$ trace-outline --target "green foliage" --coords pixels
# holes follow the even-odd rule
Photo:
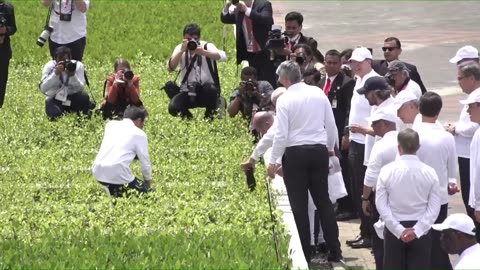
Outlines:
[[[88,120],[70,114],[55,122],[48,122],[44,110],[44,97],[38,89],[42,67],[49,59],[48,48],[38,48],[34,43],[41,30],[46,10],[36,1],[14,1],[18,31],[12,38],[14,54],[11,65],[6,102],[0,113],[0,202],[2,206],[0,213],[0,269],[25,268],[73,268],[77,269],[150,268],[220,268],[263,269],[284,268],[288,265],[287,252],[288,239],[284,228],[276,222],[280,235],[282,261],[278,264],[275,254],[268,203],[260,167],[257,173],[258,186],[255,192],[248,192],[239,164],[251,150],[251,138],[242,119],[223,119],[209,123],[202,121],[203,109],[194,110],[197,119],[187,122],[169,116],[167,110],[168,98],[159,88],[170,78],[165,69],[166,60],[182,38],[182,27],[193,18],[202,26],[202,36],[222,48],[222,26],[219,20],[220,2],[93,1],[88,16],[89,25],[88,42],[84,61],[88,70],[94,96],[100,102],[104,78],[113,70],[113,60],[120,56],[129,59],[135,72],[141,76],[141,96],[150,114],[145,127],[149,140],[156,192],[147,197],[113,200],[106,196],[91,174],[91,165],[102,140],[105,122],[99,118]],[[229,61],[219,65],[223,86],[223,95],[227,97],[238,82],[234,56],[233,39],[230,35],[227,44]],[[139,164],[134,162],[134,172],[140,177]]]

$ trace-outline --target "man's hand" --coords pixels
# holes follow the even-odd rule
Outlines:
[[[55,68],[55,73],[58,77],[59,76],[65,71],[65,63],[63,61],[59,61],[61,62],[58,62]]]
[[[417,237],[417,235],[415,233],[413,228],[407,228],[402,232],[401,237],[401,241],[405,242],[403,243],[408,243],[416,239]]]
[[[370,201],[368,201],[362,200],[362,206],[363,214],[364,212],[365,216],[369,216],[370,217],[372,212],[371,209],[372,206],[371,205]]]
[[[480,211],[475,211],[475,218],[478,223],[480,223]]]
[[[352,124],[350,129],[352,133],[359,133],[363,135],[367,134],[367,128],[364,127],[359,125],[353,124]]]
[[[275,164],[269,164],[267,171],[268,175],[271,179],[274,179],[275,177],[276,172],[278,168],[279,167]]]
[[[76,73],[76,71],[71,71],[65,70],[66,73],[68,77],[71,77],[75,75]]]
[[[237,7],[240,12],[244,13],[246,12],[248,8],[245,3],[246,2],[240,1],[239,2],[237,5]]]
[[[186,52],[187,50],[187,45],[189,40],[187,39],[183,39],[181,48],[181,52]]]
[[[343,135],[342,138],[342,143],[341,150],[344,151],[348,150],[349,148],[349,136],[347,135]]]
[[[460,190],[457,185],[458,184],[453,183],[449,183],[448,186],[448,193],[449,195],[453,195],[460,191]]]
[[[195,49],[194,53],[197,55],[202,56],[206,56],[207,51],[201,46],[199,46]]]
[[[278,166],[278,169],[276,170],[276,174],[282,177],[283,177],[283,167],[282,166]]]
[[[252,158],[251,157],[248,161],[241,164],[242,170],[245,172],[247,172],[255,169],[255,165],[256,161]]]
[[[231,1],[226,1],[224,8],[224,10],[228,12],[229,9],[232,4]]]
[[[7,30],[6,26],[2,26],[1,28],[0,26],[0,34],[4,34],[8,31]]]
[[[450,133],[455,136],[455,127],[452,123],[448,123],[445,127],[446,131]]]

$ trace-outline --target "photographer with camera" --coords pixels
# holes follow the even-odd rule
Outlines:
[[[5,94],[8,77],[8,73],[9,63],[12,56],[12,52],[10,42],[10,36],[15,34],[16,30],[16,24],[14,12],[14,8],[12,4],[3,0],[0,0],[0,108],[2,108],[4,101]]]
[[[91,116],[91,105],[89,97],[84,86],[84,65],[80,62],[72,59],[71,51],[67,46],[62,46],[57,49],[55,54],[56,58],[48,62],[44,67],[41,82],[39,86],[41,91],[46,95],[46,115],[52,120],[56,119],[66,112],[81,112],[85,115]]]
[[[287,39],[286,54],[287,56],[292,53],[294,53],[295,47],[301,44],[305,44],[309,46],[312,52],[313,57],[315,58],[316,62],[323,63],[324,61],[324,57],[317,47],[318,47],[317,41],[311,37],[304,36],[301,31],[303,27],[303,21],[304,19],[302,14],[298,12],[289,12],[285,17],[285,24]]]
[[[251,67],[245,67],[241,73],[241,81],[238,88],[233,92],[230,98],[230,103],[228,107],[228,112],[231,117],[235,117],[238,113],[240,111],[245,119],[250,121],[255,113],[258,111],[274,111],[275,109],[271,101],[271,95],[274,90],[270,83],[266,81],[257,81],[257,72],[255,68]]]
[[[213,119],[214,114],[217,107],[217,102],[220,95],[220,87],[218,73],[212,66],[212,62],[216,66],[214,61],[225,61],[227,58],[225,52],[218,49],[214,44],[200,40],[201,34],[201,28],[196,24],[189,24],[184,27],[183,34],[183,41],[174,50],[172,55],[167,64],[167,68],[169,72],[173,72],[180,63],[180,73],[181,83],[179,91],[171,100],[168,108],[169,112],[172,116],[177,116],[179,113],[182,118],[190,119],[194,117],[188,109],[190,108],[205,107],[205,119]]]
[[[313,52],[310,46],[306,44],[297,44],[299,45],[295,45],[292,49],[292,54],[290,55],[290,59],[293,60],[298,63],[301,69],[302,75],[309,67],[313,67],[317,70],[320,71],[320,70],[323,66],[322,64],[317,61],[313,54]]]
[[[55,53],[57,48],[61,46],[66,46],[71,49],[73,60],[82,61],[85,47],[86,46],[87,24],[86,12],[89,10],[90,0],[43,0],[41,4],[52,9],[49,22],[45,29],[40,36],[37,42],[38,46],[43,46],[46,40],[48,40],[50,53],[52,59],[55,59]]]
[[[129,62],[125,59],[119,58],[114,62],[114,73],[107,77],[106,82],[107,94],[103,103],[102,104],[100,109],[102,110],[104,119],[111,118],[114,116],[118,116],[122,117],[124,112],[128,105],[138,106],[142,106],[142,102],[140,99],[140,89],[139,87],[140,77],[132,72]]]

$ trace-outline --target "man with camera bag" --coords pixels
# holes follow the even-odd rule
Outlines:
[[[71,49],[73,60],[82,61],[85,47],[86,46],[87,24],[86,12],[89,8],[90,0],[43,0],[42,3],[44,6],[52,8],[49,23],[37,42],[38,46],[42,46],[47,39],[49,40],[49,48],[52,59],[55,59],[55,53],[57,48],[61,46],[66,46]]]
[[[12,4],[4,1],[5,0],[0,0],[0,109],[3,105],[6,88],[8,77],[8,69],[10,60],[12,56],[12,52],[10,42],[10,36],[16,33],[16,25],[14,12],[14,8]]]
[[[75,60],[71,60],[72,56],[71,51],[67,46],[62,46],[56,49],[55,59],[48,62],[44,67],[41,82],[39,86],[41,91],[46,95],[46,115],[52,120],[56,119],[66,112],[81,112],[85,115],[91,116],[91,105],[89,97],[84,86],[84,67],[82,63]]]
[[[225,61],[227,57],[224,51],[218,50],[214,44],[200,40],[201,28],[196,24],[187,24],[183,31],[183,41],[174,50],[167,64],[168,71],[171,72],[175,70],[180,63],[180,74],[181,82],[179,92],[171,100],[168,108],[170,115],[177,116],[179,113],[182,118],[194,118],[188,108],[205,107],[205,118],[212,119],[216,110],[218,98],[220,94],[220,85],[218,75],[218,71],[216,71],[216,65],[214,61]]]

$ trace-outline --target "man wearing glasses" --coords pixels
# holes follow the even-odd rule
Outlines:
[[[372,65],[373,70],[382,76],[385,76],[388,72],[388,65],[391,61],[398,60],[401,53],[402,52],[401,43],[399,39],[395,37],[389,37],[384,40],[384,45],[382,48],[384,55],[385,60],[373,60]],[[410,78],[418,84],[421,88],[422,94],[426,92],[426,88],[423,83],[415,65],[404,62],[409,71]]]

